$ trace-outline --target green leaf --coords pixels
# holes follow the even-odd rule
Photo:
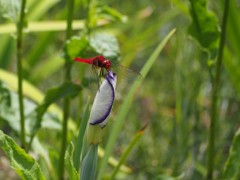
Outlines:
[[[0,118],[8,123],[8,124],[15,132],[20,133],[20,121],[18,112],[19,108],[18,97],[16,93],[10,89],[9,89],[8,85],[1,82],[1,79],[0,81]],[[32,121],[36,121],[36,115],[35,117],[32,115],[37,105],[33,102],[27,98],[24,98],[24,105],[25,109],[24,114],[26,118],[24,119],[26,120],[25,127],[26,133],[29,134],[30,132],[30,125]],[[49,128],[57,130],[61,129],[61,125],[58,118],[55,114],[47,112],[43,118],[43,121],[42,126],[45,128]]]
[[[37,117],[35,121],[32,121],[32,134],[33,136],[40,127],[41,127],[42,117],[50,105],[58,100],[63,99],[61,98],[67,97],[72,98],[76,96],[82,88],[80,86],[70,82],[66,82],[59,87],[51,89],[47,92],[42,104],[38,106],[35,110]]]
[[[25,79],[23,82],[23,91],[24,95],[28,100],[30,99],[39,104],[43,102],[44,100],[44,94],[37,88],[27,81]],[[18,80],[16,74],[11,73],[2,69],[0,69],[0,79],[10,88],[15,92],[19,91],[18,90],[17,84]],[[56,115],[60,123],[62,120],[62,112],[60,108],[55,104],[53,104],[48,108],[48,112],[50,112]],[[76,131],[76,127],[72,119],[70,117],[70,121],[68,121],[68,126],[71,131]],[[10,102],[15,102],[15,104],[19,104],[18,103],[17,97]],[[33,106],[33,102],[28,108],[25,109],[29,110]],[[10,124],[13,125],[18,124],[18,127],[20,123],[16,123],[15,120],[14,123]],[[19,118],[19,114],[18,116],[14,116]],[[15,112],[17,112],[16,109]]]
[[[17,0],[19,1],[13,0],[0,0],[0,14],[2,14],[2,16],[6,18],[11,20],[16,23],[18,19],[20,12],[20,3],[21,1]]]
[[[96,54],[101,54],[107,58],[111,58],[111,60],[117,60],[117,57],[118,59],[120,53],[119,46],[118,42],[115,36],[105,33],[94,33],[94,34],[90,36],[90,40],[89,41],[84,37],[80,37],[76,36],[67,41],[65,48],[65,53],[71,58],[69,59],[73,59],[78,56],[83,57],[85,56],[86,51],[87,49],[89,53]]]
[[[79,170],[80,163],[80,159],[83,146],[83,142],[84,136],[86,130],[87,124],[89,118],[90,112],[90,105],[89,101],[90,103],[90,98],[88,98],[88,99],[85,110],[81,123],[77,139],[76,145],[76,149],[74,153],[74,157],[73,159],[75,168],[78,170]]]
[[[47,91],[46,95],[43,101],[42,105],[41,105],[36,109],[38,109],[38,113],[42,114],[48,106],[54,102],[61,99],[62,98],[66,97],[70,98],[74,98],[79,92],[82,88],[78,85],[70,82],[65,82],[65,83],[59,86],[60,87],[53,88]]]
[[[80,179],[83,180],[95,180],[96,178],[97,162],[98,158],[97,153],[98,149],[98,145],[96,144],[91,144],[88,150],[88,152],[84,158],[83,161],[81,169]]]
[[[107,19],[112,21],[116,21],[125,22],[127,21],[127,16],[123,15],[115,9],[112,8],[108,6],[105,5],[99,8],[100,10],[99,16],[97,17]]]
[[[0,118],[8,123],[8,124],[14,131],[18,133],[20,132],[20,128],[19,109],[18,96],[16,93],[9,89],[8,85],[6,84],[1,83],[1,80],[0,82]],[[34,110],[35,105],[36,106],[33,102],[28,99],[24,99],[24,104],[25,108],[26,108],[24,112],[25,116],[29,114],[30,112]],[[28,134],[29,131],[29,118],[26,118],[25,129]]]
[[[121,131],[128,112],[130,109],[131,104],[133,101],[134,96],[136,91],[141,83],[141,81],[135,81],[131,87],[127,95],[126,96],[125,100],[122,105],[118,116],[117,117],[114,122],[115,122],[113,127],[112,129],[112,133],[107,143],[104,156],[101,162],[100,168],[97,179],[102,179],[103,174],[105,171],[107,164],[107,162],[112,152],[117,138],[118,138],[120,131]],[[168,34],[163,40],[157,47],[146,62],[144,66],[141,71],[141,73],[143,77],[143,79],[146,77],[157,58],[160,53],[170,38],[174,34],[175,30],[175,29],[168,33]]]
[[[22,149],[13,141],[13,139],[5,134],[0,130],[0,145],[2,149],[6,154],[10,161],[11,166],[17,173],[22,179],[38,179],[40,180],[45,179],[45,178],[41,170],[39,165],[36,160],[35,160]]]
[[[217,55],[218,44],[220,35],[218,27],[218,20],[215,14],[207,9],[207,7],[206,0],[190,0],[190,12],[192,19],[192,23],[189,28],[189,32],[191,36],[197,40],[203,49],[207,50],[210,54],[210,59],[215,59]]]
[[[118,42],[115,36],[109,34],[103,33],[95,33],[95,34],[91,36],[90,41],[90,46],[97,52],[95,53],[101,54],[107,58],[109,58],[112,60],[117,60],[117,57],[118,59],[120,53],[119,46]]]
[[[233,142],[231,146],[229,155],[227,160],[225,164],[224,171],[224,179],[237,179],[237,175],[239,178],[240,166],[240,134],[240,130],[239,128],[234,137],[234,138]]]
[[[65,166],[67,170],[69,176],[68,179],[74,180],[78,180],[79,178],[79,176],[73,164],[73,156],[74,146],[72,142],[69,145],[65,154]]]
[[[73,37],[69,40],[67,42],[65,48],[65,52],[68,56],[69,57],[73,60],[74,58],[78,56],[82,56],[83,52],[89,47],[89,43],[87,39],[84,37],[75,36]]]

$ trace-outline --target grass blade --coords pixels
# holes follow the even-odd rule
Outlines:
[[[238,129],[237,133],[236,133],[232,144],[230,149],[230,153],[225,165],[224,170],[224,179],[237,179],[238,176],[239,178],[240,166],[240,133],[240,129]]]
[[[62,31],[66,30],[66,21],[44,21],[42,22],[28,22],[28,25],[27,32],[36,32],[53,31]],[[7,34],[16,32],[16,27],[12,24],[5,24],[0,26],[0,34]],[[84,25],[84,22],[81,20],[77,20],[73,21],[72,29],[75,30],[83,29]],[[108,22],[104,20],[100,20],[102,21],[98,21],[98,26],[102,26],[103,25],[108,24]]]
[[[88,118],[89,120],[90,108],[90,99],[89,97],[86,105],[86,107],[85,112],[80,126],[79,133],[77,139],[76,149],[74,153],[73,159],[74,163],[74,165],[77,171],[79,170],[80,162],[80,158],[82,150],[83,145],[83,141],[85,132],[87,126]]]

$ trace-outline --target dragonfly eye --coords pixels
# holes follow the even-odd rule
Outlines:
[[[111,65],[111,64],[110,60],[105,60],[104,62],[104,66],[106,69],[110,69]]]

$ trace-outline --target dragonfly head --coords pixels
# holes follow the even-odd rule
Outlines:
[[[110,69],[111,65],[111,61],[109,60],[104,60],[103,63],[103,65],[107,70]]]

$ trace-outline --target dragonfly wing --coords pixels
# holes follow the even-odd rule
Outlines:
[[[136,70],[129,68],[115,62],[113,62],[111,67],[112,71],[117,74],[119,80],[120,79],[126,79],[130,81],[141,80],[143,79],[142,75]]]

